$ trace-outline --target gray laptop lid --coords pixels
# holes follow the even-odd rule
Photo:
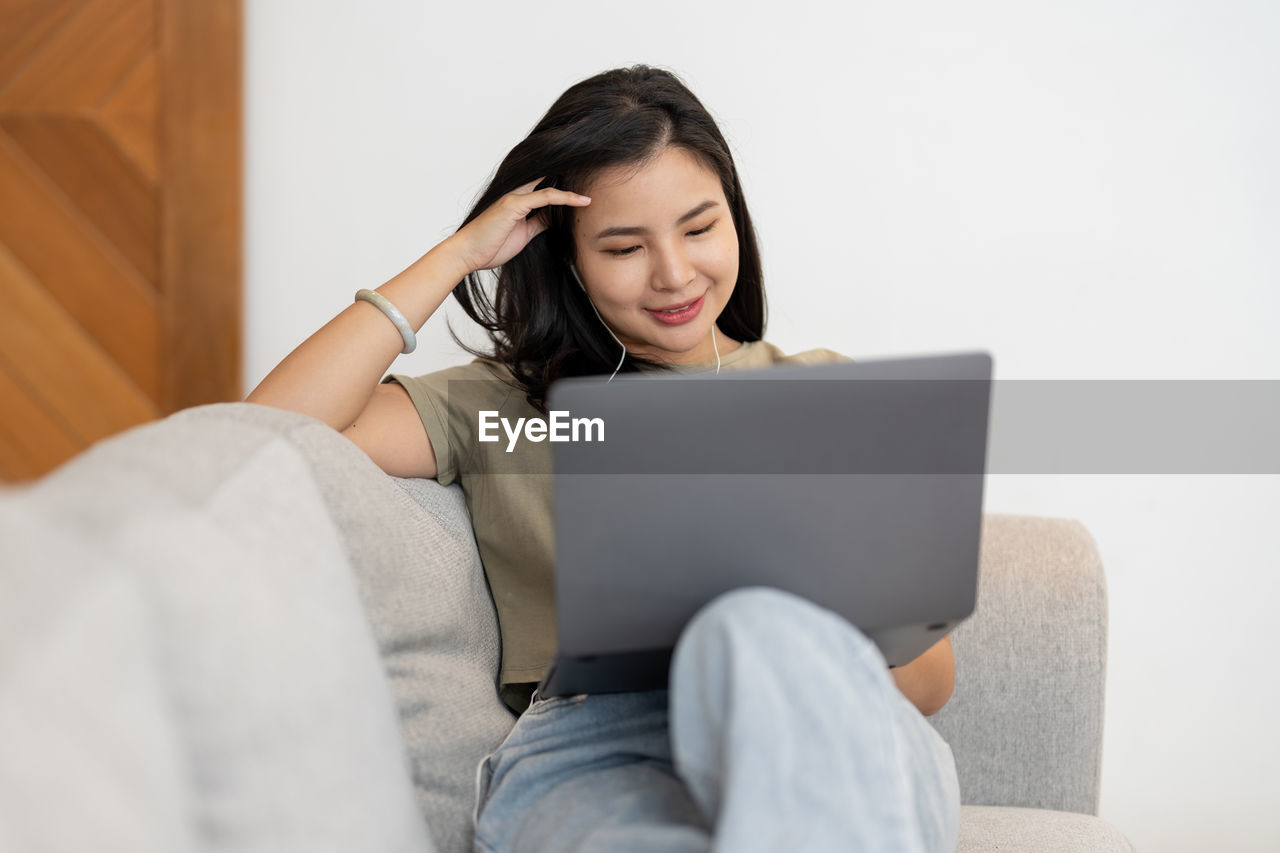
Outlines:
[[[843,615],[875,640],[892,666],[911,661],[972,613],[975,603],[992,362],[985,352],[708,374],[669,374],[561,380],[550,389],[547,409],[602,422],[604,439],[554,442],[558,659],[671,648],[694,612],[719,594],[740,586],[765,585],[794,592]]]

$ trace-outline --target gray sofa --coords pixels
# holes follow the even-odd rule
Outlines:
[[[390,479],[344,437],[309,417],[237,402],[193,408],[104,441],[32,485],[0,492],[0,850],[460,851],[469,849],[474,768],[513,724],[493,690],[499,650],[495,619],[460,490],[430,481]],[[960,851],[1131,851],[1125,836],[1097,817],[1106,633],[1104,576],[1093,541],[1078,521],[990,515],[985,518],[978,612],[952,635],[958,667],[955,696],[932,721],[954,747],[964,799]]]

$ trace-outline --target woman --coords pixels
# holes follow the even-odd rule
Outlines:
[[[959,796],[952,752],[925,720],[949,699],[955,674],[948,638],[909,664],[889,671],[874,644],[841,617],[777,590],[738,590],[711,603],[684,631],[673,659],[670,691],[540,699],[534,691],[554,652],[549,444],[521,441],[515,469],[504,445],[478,441],[478,411],[496,411],[507,419],[543,416],[546,388],[558,377],[656,370],[726,370],[843,359],[826,349],[787,356],[763,340],[765,297],[753,227],[728,145],[702,104],[671,73],[638,65],[601,74],[570,87],[503,163],[460,229],[375,292],[367,292],[286,358],[247,400],[307,413],[342,431],[390,475],[462,482],[499,618],[503,647],[500,696],[520,716],[505,743],[479,767],[476,845],[479,850],[764,850],[952,850],[956,844]],[[417,378],[382,375],[450,292],[489,333],[493,350],[464,365]],[[501,269],[492,299],[477,273]],[[486,476],[498,466],[527,476]]]

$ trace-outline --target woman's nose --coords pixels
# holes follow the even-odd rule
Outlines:
[[[693,281],[696,276],[696,271],[688,254],[683,246],[676,246],[667,248],[659,253],[657,268],[655,272],[656,285],[659,289],[676,291],[684,288]]]

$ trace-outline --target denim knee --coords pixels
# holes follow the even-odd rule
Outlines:
[[[871,664],[886,666],[877,646],[850,622],[830,610],[792,593],[769,587],[744,587],[722,594],[701,609],[684,629],[677,648],[683,645],[686,656],[691,649],[720,658],[734,649],[748,651],[758,661],[776,658],[785,664],[787,659],[794,661],[796,655],[824,655],[838,648],[854,650]]]

